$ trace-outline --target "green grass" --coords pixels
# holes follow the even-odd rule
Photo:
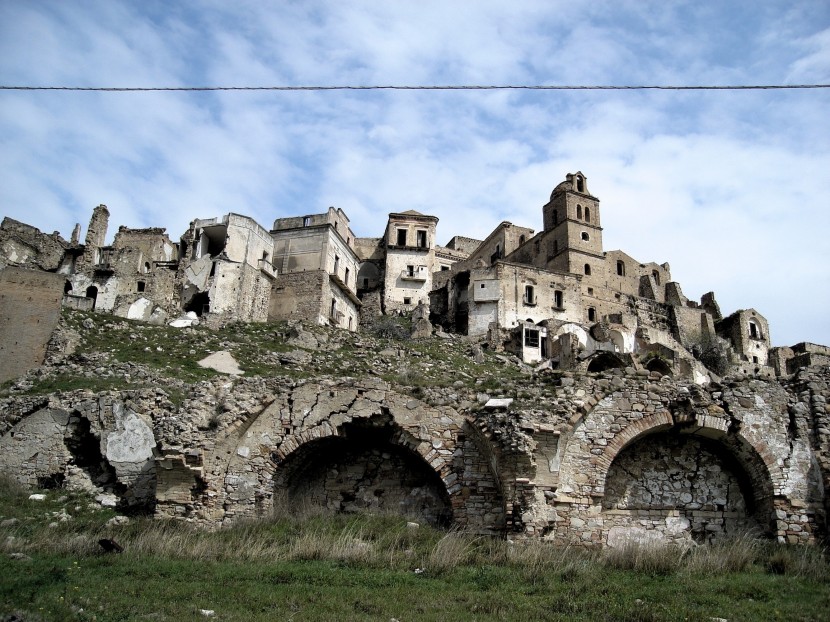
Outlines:
[[[113,512],[92,507],[88,499],[59,490],[46,491],[47,501],[35,502],[8,480],[0,483],[0,519],[16,518],[17,523],[0,528],[0,613],[26,620],[205,620],[199,609],[211,609],[218,620],[527,620],[731,620],[824,620],[830,604],[830,571],[820,548],[785,547],[743,538],[714,548],[633,548],[620,552],[593,552],[555,547],[536,542],[523,544],[424,527],[412,529],[399,517],[362,515],[296,516],[287,513],[213,532],[201,531],[183,523],[138,518],[123,526],[106,526]],[[96,544],[100,537],[112,537],[126,548],[123,554],[104,554]],[[72,517],[49,527],[63,511]],[[29,559],[8,559],[10,553],[25,554]]]

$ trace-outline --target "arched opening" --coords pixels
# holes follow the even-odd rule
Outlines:
[[[585,221],[590,222],[591,218],[590,217],[590,208],[587,206],[586,206],[584,211],[584,215]]]
[[[579,192],[583,192],[584,190],[584,181],[582,176],[577,176],[577,191]]]
[[[625,264],[622,260],[618,260],[616,264],[617,268],[617,275],[621,276],[625,276]]]
[[[73,289],[73,287],[71,283],[67,280],[65,283],[64,288],[64,295],[70,295]]]
[[[623,362],[618,357],[611,353],[607,352],[600,352],[595,355],[589,364],[587,370],[588,372],[597,373],[611,369],[623,369],[625,366]]]
[[[577,213],[577,217],[578,219],[582,219],[583,215],[582,210],[582,206],[578,204],[577,205],[577,210],[576,208]]]
[[[92,300],[92,304],[91,308],[94,310],[96,306],[98,290],[96,286],[90,286],[86,289],[85,296]]]
[[[587,310],[587,314],[588,320],[589,322],[593,322],[596,321],[596,309],[590,306]]]
[[[440,477],[416,452],[395,442],[396,427],[365,420],[344,424],[340,436],[332,436],[310,441],[293,453],[278,468],[274,479],[275,496],[281,499],[290,510],[312,511],[335,514],[360,512],[389,513],[404,516],[436,526],[449,526],[453,521],[452,507],[445,487]]]
[[[663,376],[671,376],[673,375],[671,367],[666,361],[658,357],[655,357],[648,361],[645,367],[651,372],[656,372]]]
[[[582,232],[581,235],[581,239],[584,241],[589,241],[589,236],[588,232]]]
[[[653,269],[652,274],[652,275],[657,285],[660,285],[660,275],[658,271]]]
[[[587,275],[591,275],[591,265],[586,263],[584,266],[584,274]]]
[[[681,427],[641,437],[620,451],[610,466],[605,479],[605,494],[602,504],[609,545],[613,545],[632,539],[643,541],[674,541],[691,539],[701,544],[765,528],[764,521],[759,521],[758,502],[751,479],[739,461],[722,443],[705,437],[683,433]]]

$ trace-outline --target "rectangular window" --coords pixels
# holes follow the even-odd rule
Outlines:
[[[526,285],[525,290],[523,302],[527,305],[534,305],[536,304],[534,288],[532,285]]]
[[[533,329],[525,329],[525,346],[534,348],[539,346],[539,330]]]
[[[409,297],[405,297],[403,300],[403,304],[406,305],[410,305],[411,303],[411,298]]]
[[[407,229],[397,229],[397,239],[396,244],[399,246],[406,246],[407,242]]]
[[[419,229],[416,233],[417,239],[417,248],[427,248],[427,232]]]
[[[408,276],[414,276],[415,269],[414,265],[407,265],[406,269],[407,275]]]
[[[307,227],[310,226],[311,222],[311,217],[307,216],[303,218],[303,227]]]
[[[345,269],[344,278],[344,282],[348,287],[349,283],[349,280],[350,272],[349,268],[347,268]]]
[[[554,306],[557,308],[563,308],[563,292],[559,290],[555,290],[554,295]]]
[[[335,275],[337,275],[339,268],[339,256],[335,255],[334,262],[334,267],[333,271]]]
[[[143,281],[138,281],[137,284],[137,292],[144,292],[145,290],[145,282]]]

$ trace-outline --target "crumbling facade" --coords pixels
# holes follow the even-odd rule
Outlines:
[[[113,495],[118,506],[213,526],[265,515],[280,506],[312,506],[338,512],[393,511],[436,525],[453,525],[480,533],[539,539],[579,546],[616,546],[627,541],[708,542],[750,531],[791,543],[809,543],[825,536],[830,484],[830,348],[813,344],[770,349],[770,327],[758,310],[744,309],[723,317],[713,292],[691,302],[672,278],[669,263],[641,262],[622,251],[603,249],[600,204],[580,171],[556,186],[542,210],[542,231],[501,222],[484,241],[456,236],[444,247],[436,243],[437,218],[412,211],[390,214],[382,238],[356,238],[342,209],[276,220],[271,231],[239,213],[194,221],[176,243],[161,229],[118,229],[111,246],[106,244],[109,210],[96,207],[82,245],[78,226],[69,241],[6,218],[0,226],[0,317],[3,381],[40,364],[62,305],[161,325],[184,314],[217,328],[233,322],[289,321],[296,351],[278,355],[274,365],[303,365],[318,355],[323,343],[304,331],[300,323],[340,328],[350,352],[377,351],[396,363],[406,352],[373,341],[357,329],[381,314],[410,314],[415,337],[437,336],[446,344],[475,344],[471,356],[480,364],[486,350],[525,376],[512,393],[490,399],[472,372],[450,386],[432,387],[429,401],[414,389],[374,377],[226,380],[199,389],[179,407],[162,390],[77,392],[41,398],[11,397],[0,402],[0,468],[31,486],[69,485]],[[512,407],[515,396],[538,401]]]

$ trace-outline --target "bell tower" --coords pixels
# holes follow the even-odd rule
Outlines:
[[[557,185],[551,195],[550,200],[543,208],[544,231],[547,248],[548,268],[572,273],[590,275],[595,264],[598,270],[603,259],[602,231],[600,218],[599,199],[589,193],[587,182],[587,177],[581,172],[566,174],[566,180]]]

